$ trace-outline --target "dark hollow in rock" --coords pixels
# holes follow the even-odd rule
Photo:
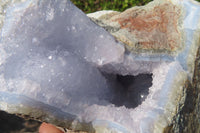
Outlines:
[[[125,76],[121,75],[109,75],[109,79],[113,86],[112,94],[113,94],[111,99],[110,100],[111,103],[118,107],[123,106],[124,106],[128,108],[134,108],[141,104],[146,98],[147,97],[149,93],[149,89],[152,85],[152,79],[153,81],[152,74],[140,74],[136,76],[128,75]]]

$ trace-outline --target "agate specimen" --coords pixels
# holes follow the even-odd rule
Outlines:
[[[187,95],[185,85],[193,79],[193,73],[195,69],[195,61],[200,39],[199,29],[200,23],[200,6],[197,2],[186,0],[156,0],[143,7],[134,7],[125,11],[122,13],[110,11],[100,12],[89,14],[89,18],[68,0],[17,0],[1,7],[5,12],[1,15],[2,21],[0,48],[0,109],[11,113],[26,114],[44,121],[75,130],[82,130],[90,132],[144,133],[155,132],[163,132],[169,129],[181,110],[180,106],[185,104]]]

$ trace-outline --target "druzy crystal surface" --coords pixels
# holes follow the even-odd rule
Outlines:
[[[194,62],[199,44],[199,30],[200,20],[199,12],[200,8],[199,4],[188,0],[156,0],[148,5],[141,8],[137,7],[128,10],[122,13],[115,12],[109,17],[101,19],[101,24],[111,28],[111,34],[104,29],[93,22],[80,10],[76,7],[68,0],[24,0],[11,3],[6,7],[1,21],[2,23],[0,43],[0,109],[12,113],[27,114],[55,124],[62,123],[63,126],[73,129],[84,130],[91,132],[95,131],[100,133],[105,132],[139,133],[154,132],[162,132],[172,121],[177,112],[176,108],[182,102],[183,92],[184,81],[192,79],[194,68]]]

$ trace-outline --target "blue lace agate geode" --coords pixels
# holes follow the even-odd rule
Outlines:
[[[168,18],[166,23],[164,21],[159,32],[147,26],[146,29],[150,28],[156,36],[160,35],[167,22],[173,23],[178,26],[176,34],[172,27],[165,27],[168,31],[164,37],[164,49],[161,45],[162,38],[158,38],[159,43],[152,44],[152,39],[150,34],[145,38],[146,33],[141,33],[137,31],[141,28],[145,28],[146,24],[150,23],[151,18],[145,23],[141,20],[137,20],[136,26],[130,29],[134,31],[124,31],[127,25],[123,25],[116,15],[113,19],[122,24],[118,33],[112,34],[119,40],[125,43],[122,38],[127,34],[132,33],[139,35],[139,40],[144,43],[136,44],[141,46],[143,50],[126,47],[126,44],[116,41],[114,37],[105,30],[97,25],[92,21],[81,11],[77,8],[68,0],[27,0],[10,3],[5,9],[5,15],[2,20],[3,24],[1,29],[0,48],[0,109],[12,113],[20,113],[29,115],[56,124],[61,124],[66,127],[74,129],[101,132],[128,132],[132,133],[161,132],[171,123],[173,118],[177,112],[176,107],[183,102],[184,94],[183,86],[186,80],[193,78],[194,65],[197,49],[199,46],[200,6],[197,2],[186,0],[157,0],[141,8],[143,12],[137,12],[138,16],[143,16],[146,10],[151,10],[153,6],[159,8],[163,5],[179,9],[179,14],[176,16],[179,21],[173,21]],[[131,108],[126,106],[126,101],[118,106],[116,101],[128,100],[131,102],[132,97],[137,106]],[[133,81],[119,80],[120,75],[123,78],[128,75],[133,77]],[[180,40],[169,44],[170,47],[166,47],[168,44],[166,40],[170,40],[170,37]],[[125,12],[138,10],[141,7],[133,7],[133,10],[130,9],[124,12],[125,16],[131,14]],[[160,14],[166,14],[172,12],[163,10],[156,10]],[[117,23],[106,19],[113,28]],[[147,87],[147,93],[142,91],[143,87]],[[137,24],[141,22],[142,26],[138,29]],[[158,52],[152,50],[158,48]],[[126,19],[126,22],[133,21]],[[129,42],[133,38],[128,38]],[[168,51],[172,50],[173,54]]]

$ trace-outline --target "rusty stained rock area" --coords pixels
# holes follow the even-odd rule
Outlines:
[[[105,28],[114,36],[120,41],[126,44],[126,47],[133,52],[139,53],[139,52],[143,51],[147,52],[150,51],[154,53],[175,53],[183,48],[183,43],[181,27],[181,15],[182,11],[177,5],[173,5],[172,3],[165,2],[159,5],[155,3],[149,3],[148,5],[141,7],[134,7],[127,10],[121,13],[107,14],[98,19],[102,21],[101,24],[98,22],[96,23]],[[112,29],[109,28],[112,27]]]

